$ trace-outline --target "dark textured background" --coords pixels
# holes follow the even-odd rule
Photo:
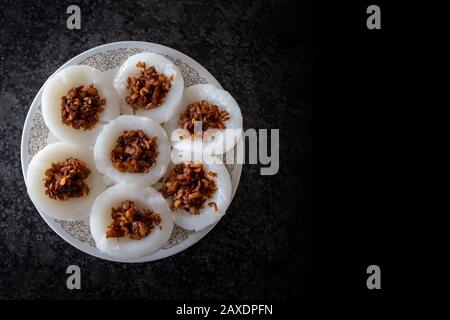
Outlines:
[[[305,3],[295,7],[283,1],[161,1],[76,1],[82,12],[82,30],[66,29],[66,8],[72,2],[2,1],[0,7],[1,78],[0,115],[0,298],[15,299],[145,298],[152,299],[284,299],[316,296],[319,290],[318,267],[318,240],[317,219],[312,210],[311,125],[313,61],[315,46],[312,30],[310,9]],[[280,128],[280,170],[277,176],[260,176],[257,164],[244,167],[238,191],[226,215],[216,227],[199,243],[175,256],[151,263],[131,265],[103,261],[78,251],[56,235],[43,221],[28,198],[20,167],[20,142],[23,124],[32,99],[49,75],[67,60],[87,49],[106,43],[126,40],[139,40],[163,44],[185,53],[206,67],[235,98],[241,106],[245,128]],[[82,290],[68,290],[65,285],[66,277],[65,270],[70,263],[80,265],[82,272]]]

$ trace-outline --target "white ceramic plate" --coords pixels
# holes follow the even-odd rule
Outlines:
[[[120,66],[129,56],[146,51],[154,52],[165,56],[179,67],[183,75],[186,87],[200,83],[210,83],[221,87],[217,80],[203,67],[198,63],[182,53],[164,46],[151,43],[130,41],[111,43],[93,48],[78,55],[64,64],[59,70],[71,65],[88,65],[110,74],[111,80]],[[117,259],[100,252],[96,247],[89,229],[89,220],[77,221],[65,221],[52,218],[39,211],[40,215],[53,230],[66,241],[80,250],[96,257],[113,261],[134,263],[151,261],[161,259],[178,253],[189,247],[201,239],[215,226],[213,225],[199,232],[189,231],[176,226],[168,242],[159,250],[151,255],[127,260]],[[30,107],[23,129],[21,145],[21,162],[24,179],[26,179],[27,169],[30,161],[34,155],[48,144],[58,141],[49,131],[43,120],[41,106],[41,98],[43,87],[40,88]],[[235,193],[241,176],[242,165],[226,165],[231,177],[232,187],[232,197]],[[230,152],[223,157],[234,157],[234,153]]]

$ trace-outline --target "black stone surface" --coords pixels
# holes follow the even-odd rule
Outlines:
[[[295,7],[283,1],[76,1],[82,12],[82,30],[66,29],[66,8],[72,2],[56,1],[2,1],[0,5],[0,83],[0,299],[286,299],[317,296],[319,286],[317,275],[318,261],[318,233],[312,208],[311,127],[314,44],[311,12],[306,4]],[[57,236],[39,215],[27,195],[20,164],[20,143],[23,123],[32,100],[49,75],[70,58],[90,48],[107,43],[127,40],[139,40],[163,44],[187,54],[207,68],[236,99],[242,110],[245,128],[280,128],[280,172],[274,176],[260,176],[260,165],[248,165],[244,167],[239,188],[227,214],[213,230],[197,244],[179,254],[156,262],[131,265],[103,261],[79,251]],[[72,264],[80,265],[82,273],[82,289],[69,291],[66,287],[66,267]]]

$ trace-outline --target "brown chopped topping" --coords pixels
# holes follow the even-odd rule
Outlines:
[[[132,130],[130,131],[124,131],[124,134],[117,139],[117,143],[111,154],[111,159],[114,167],[121,172],[140,173],[148,172],[149,169],[156,163],[156,159],[159,153],[158,150],[157,137],[149,138],[143,130]]]
[[[218,208],[216,203],[214,202],[209,202],[208,205],[209,206],[215,210],[216,211],[218,211]]]
[[[217,177],[217,173],[210,171],[206,174],[208,174],[208,176],[215,177]]]
[[[192,214],[199,214],[205,203],[214,193],[217,189],[214,179],[209,178],[210,175],[204,172],[203,164],[199,163],[183,163],[175,166],[167,178],[165,179],[163,187],[159,190],[165,198],[171,197],[172,201],[170,208],[174,211],[180,208],[185,210]],[[217,211],[217,204],[215,208]]]
[[[134,112],[138,109],[141,108],[149,110],[156,108],[162,104],[172,85],[173,76],[167,77],[163,74],[159,74],[154,66],[149,67],[148,68],[144,62],[138,62],[136,66],[142,70],[139,74],[133,77],[128,77],[127,82],[127,87],[130,91],[130,95],[125,98],[126,102],[132,107]]]
[[[160,225],[161,221],[161,216],[157,213],[147,209],[139,209],[133,201],[124,200],[120,207],[112,208],[111,215],[113,222],[110,224],[106,233],[106,238],[117,237],[117,238],[129,235],[130,239],[138,240],[147,236],[152,230],[156,226]]]
[[[88,86],[73,87],[67,94],[61,98],[61,118],[63,123],[75,129],[79,129],[88,130],[95,126],[95,125],[99,120],[99,113],[103,112],[106,102],[106,100],[100,97],[96,88],[92,84]]]
[[[194,133],[194,126],[196,121],[201,122],[202,126],[202,132],[204,132],[211,128],[220,129],[225,129],[226,127],[225,122],[230,119],[229,112],[222,110],[220,110],[218,106],[214,104],[210,104],[207,100],[202,100],[190,104],[182,114],[180,114],[179,124],[181,129],[187,129],[192,136]]]
[[[85,196],[89,194],[89,187],[84,181],[89,175],[91,171],[86,166],[84,162],[75,158],[70,157],[64,161],[56,163],[52,163],[52,167],[45,171],[45,179],[44,177],[46,191],[45,192],[51,199],[66,200],[73,198]]]

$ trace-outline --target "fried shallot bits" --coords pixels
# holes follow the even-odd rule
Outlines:
[[[168,240],[172,232],[174,225],[168,204],[158,191],[150,187],[144,187],[138,184],[118,184],[109,188],[98,196],[92,208],[89,222],[91,233],[99,250],[104,253],[119,259],[132,259],[151,254],[161,248]]]
[[[99,135],[94,148],[94,157],[96,164],[98,170],[113,180],[118,183],[142,183],[147,185],[151,185],[155,183],[166,173],[170,160],[170,145],[166,134],[163,128],[157,123],[150,118],[135,116],[123,115],[108,123]]]
[[[125,99],[126,103],[132,107],[134,111],[141,109],[151,110],[160,106],[164,102],[165,98],[172,86],[173,76],[167,77],[163,74],[158,73],[158,72],[154,66],[147,67],[146,62],[137,62],[136,67],[141,69],[141,72],[136,75],[127,78],[127,89],[131,92]]]
[[[66,95],[61,98],[61,119],[63,123],[75,129],[89,130],[95,126],[99,120],[99,114],[104,110],[106,103],[106,99],[101,98],[93,84],[72,87]]]
[[[65,220],[81,220],[89,215],[93,202],[98,195],[105,190],[106,186],[103,182],[102,176],[96,168],[91,149],[62,142],[57,142],[47,146],[36,154],[32,159],[28,167],[27,174],[27,187],[29,195],[36,207],[46,214],[54,218]]]
[[[175,223],[185,229],[192,230],[201,230],[215,223],[223,216],[231,201],[231,182],[229,173],[220,159],[214,157],[214,163],[210,163],[193,161],[184,161],[171,166],[165,176],[160,183],[158,189],[169,204]]]
[[[163,182],[163,187],[159,190],[165,198],[170,198],[171,203],[170,208],[174,211],[178,209],[182,209],[187,211],[192,214],[200,214],[200,209],[204,208],[205,202],[212,197],[217,188],[214,180],[210,178],[218,175],[211,171],[207,173],[204,170],[203,164],[199,163],[180,163],[174,167],[167,178]],[[213,206],[217,212],[217,205],[212,201],[207,204]]]
[[[89,146],[93,146],[103,124],[119,116],[120,110],[118,98],[116,91],[109,80],[103,73],[96,69],[85,65],[73,65],[65,68],[55,73],[46,83],[42,94],[42,112],[45,123],[53,135],[62,141],[79,145]]]
[[[111,216],[113,220],[106,231],[106,238],[110,238],[114,237],[118,238],[128,236],[132,239],[139,240],[147,236],[151,232],[153,228],[158,226],[161,222],[161,218],[159,214],[148,209],[139,209],[133,201],[124,200],[120,206],[111,208]]]
[[[176,109],[182,99],[184,87],[184,81],[181,72],[177,66],[167,58],[159,54],[147,52],[143,52],[132,56],[125,61],[119,69],[114,80],[114,85],[119,96],[119,102],[121,106],[121,114],[134,115],[148,117],[160,124],[166,122],[175,116]]]
[[[212,151],[216,155],[222,154],[230,150],[241,139],[242,133],[242,115],[239,106],[230,93],[211,84],[196,84],[185,89],[182,101],[178,106],[176,110],[176,116],[169,121],[164,123],[164,127],[170,136],[173,147],[177,150],[191,152],[204,152],[196,150],[207,150]]]
[[[157,137],[150,137],[142,130],[125,130],[121,136],[117,139],[117,143],[111,153],[111,160],[115,168],[121,172],[140,173],[145,173],[156,163],[156,159],[158,155],[158,150]]]

